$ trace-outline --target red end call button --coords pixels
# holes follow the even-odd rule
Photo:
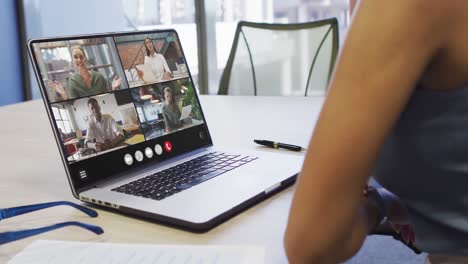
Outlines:
[[[166,152],[170,152],[172,149],[172,145],[170,141],[166,141],[164,144],[164,149],[165,147]]]

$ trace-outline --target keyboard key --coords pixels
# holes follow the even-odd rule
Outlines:
[[[234,162],[228,165],[231,166],[238,167],[247,163],[248,162],[237,161],[239,162]]]
[[[246,157],[241,160],[242,161],[249,162],[254,160],[258,158],[256,157]]]
[[[193,181],[189,183],[184,184],[180,184],[180,185],[176,187],[181,190],[184,190],[189,188],[200,183],[215,177],[218,176],[224,172],[220,171],[215,171],[198,178]]]

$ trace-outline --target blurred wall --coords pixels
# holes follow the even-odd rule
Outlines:
[[[0,0],[0,37],[1,35],[0,47],[0,106],[14,103],[24,101],[24,91],[22,77],[22,71],[19,34],[17,19],[16,4],[16,0]]]

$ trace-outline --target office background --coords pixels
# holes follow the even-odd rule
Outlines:
[[[188,63],[200,93],[205,94],[215,94],[218,88],[220,77],[230,51],[237,22],[241,20],[276,23],[291,23],[304,22],[333,17],[338,17],[342,37],[344,35],[349,24],[348,0],[96,0],[67,1],[57,0],[0,0],[0,33],[2,37],[0,44],[0,106],[28,100],[40,98],[40,92],[25,49],[27,39],[32,38],[77,34],[98,33],[114,31],[143,30],[162,28],[175,28],[179,33]],[[352,263],[396,263],[391,260],[406,260],[415,257],[400,244],[380,238],[368,242]],[[406,261],[404,263],[422,263],[422,261]],[[154,109],[147,109],[154,115],[158,114]]]
[[[31,38],[119,31],[156,29],[161,28],[175,28],[179,33],[186,56],[197,87],[201,94],[215,94],[218,89],[219,81],[230,51],[237,22],[241,20],[274,23],[294,23],[311,21],[331,17],[338,17],[342,33],[346,31],[349,23],[348,0],[171,0],[98,0],[67,1],[55,0],[0,0],[0,34],[2,35],[0,59],[0,79],[3,85],[0,89],[0,106],[23,101],[40,98],[40,92],[26,50],[26,41]]]

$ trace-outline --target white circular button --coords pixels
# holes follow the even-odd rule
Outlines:
[[[133,158],[130,154],[126,154],[124,157],[124,160],[127,165],[132,165],[133,163]]]
[[[142,152],[138,150],[138,151],[135,152],[135,159],[139,162],[141,162],[142,161],[144,157]]]
[[[155,151],[157,155],[161,155],[163,153],[163,149],[161,145],[157,144],[156,143],[154,150],[155,148]]]
[[[153,152],[151,148],[149,147],[148,146],[145,150],[145,154],[147,158],[152,158],[153,156]]]

